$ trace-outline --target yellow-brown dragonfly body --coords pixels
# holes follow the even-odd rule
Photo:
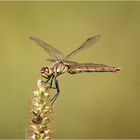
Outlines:
[[[59,94],[59,87],[57,77],[62,74],[66,72],[70,73],[71,74],[77,74],[83,72],[116,72],[120,70],[120,68],[119,67],[115,67],[102,64],[88,63],[79,63],[71,61],[69,61],[73,56],[77,54],[83,50],[84,50],[90,47],[98,40],[99,40],[100,36],[101,35],[97,35],[92,37],[91,37],[86,40],[80,47],[70,53],[65,57],[64,57],[62,52],[59,50],[55,48],[43,41],[37,38],[31,37],[29,38],[32,40],[39,46],[43,48],[53,59],[48,59],[49,61],[54,62],[51,66],[43,67],[41,70],[41,75],[47,80],[44,82],[49,82],[50,80],[50,87],[52,87],[53,80],[55,82],[55,86],[57,90],[57,94],[52,98],[52,105],[58,96]]]
[[[66,72],[70,73],[71,74],[77,74],[83,72],[115,72],[120,70],[120,68],[111,66],[107,66],[102,64],[91,64],[93,63],[89,64],[91,63],[82,64],[84,63],[80,64],[75,63],[69,64],[65,63],[67,62],[58,61],[55,63],[50,67],[43,67],[41,70],[41,75],[46,78],[48,78],[48,77],[53,75],[57,77],[62,74]]]

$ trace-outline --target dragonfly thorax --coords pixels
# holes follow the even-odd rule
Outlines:
[[[66,72],[67,72],[68,68],[68,66],[63,64],[64,63],[60,61],[56,61],[58,62],[54,63],[53,67],[53,71],[55,76],[58,76]]]

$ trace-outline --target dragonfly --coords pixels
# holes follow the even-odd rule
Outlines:
[[[65,57],[61,51],[55,48],[51,45],[42,40],[39,39],[35,37],[29,37],[30,39],[36,43],[39,47],[43,48],[46,52],[46,53],[50,55],[51,59],[46,59],[49,61],[54,63],[50,66],[46,66],[41,68],[41,77],[42,75],[45,79],[45,83],[49,83],[50,88],[54,88],[56,89],[56,93],[51,100],[51,105],[53,105],[53,104],[59,95],[60,92],[58,80],[58,76],[67,72],[70,74],[76,74],[84,72],[116,72],[120,70],[120,68],[119,67],[109,66],[104,64],[88,63],[80,63],[69,60],[74,56],[84,50],[89,48],[95,44],[100,38],[100,35],[97,35],[90,37],[83,42],[79,47],[67,55]],[[54,82],[55,87],[51,86],[53,85]]]

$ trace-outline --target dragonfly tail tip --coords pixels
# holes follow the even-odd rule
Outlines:
[[[122,69],[118,67],[117,66],[114,70],[114,72],[120,71]]]

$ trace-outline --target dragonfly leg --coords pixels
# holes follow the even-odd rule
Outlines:
[[[54,76],[52,76],[51,79],[50,84],[49,82],[50,85],[50,89],[52,87]]]
[[[60,91],[58,82],[58,78],[57,80],[55,76],[54,78],[56,90],[57,91],[53,98],[50,100],[52,101],[51,105],[52,107],[55,101],[59,95]]]
[[[51,77],[50,77],[45,81],[44,82],[45,84],[48,83]]]
[[[55,89],[57,88],[52,86],[53,84],[54,76],[52,76],[51,79],[50,83],[48,84],[50,84],[50,88]]]
[[[57,89],[55,87],[52,87],[52,84],[53,84],[53,78],[54,78],[54,76],[49,77],[46,81],[44,81],[45,84],[48,83],[51,89],[52,88],[52,89]],[[50,80],[51,80],[51,81]],[[49,82],[50,81],[50,82]]]

